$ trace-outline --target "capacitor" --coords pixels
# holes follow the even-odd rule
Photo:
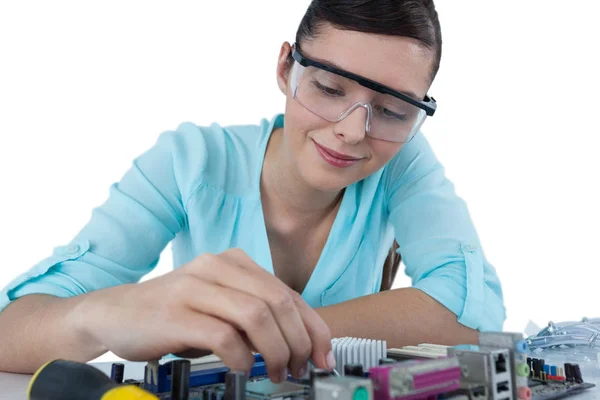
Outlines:
[[[345,376],[349,376],[364,377],[364,373],[363,366],[360,364],[346,364],[344,367],[344,372]]]
[[[541,378],[540,374],[541,372],[541,361],[538,359],[533,359],[533,372],[534,370],[533,376],[536,378]]]
[[[540,369],[540,378],[543,378],[541,379],[546,380],[546,364],[544,359],[539,359]]]
[[[564,366],[565,373],[565,377],[567,382],[573,382],[574,380],[572,368],[572,364],[570,363],[565,363]]]
[[[124,364],[122,363],[113,363],[111,367],[111,377],[110,375],[111,380],[117,383],[123,383],[124,369]]]
[[[533,377],[534,375],[534,363],[533,359],[528,357],[527,359],[527,363],[530,369],[530,377]]]
[[[245,400],[246,382],[246,374],[241,371],[230,371],[226,373],[225,382],[225,393],[224,400]]]
[[[185,360],[176,360],[172,361],[171,366],[172,370],[171,377],[172,375],[171,390],[171,400],[188,400],[189,396],[190,372],[190,367],[191,363],[190,360],[183,359]]]
[[[583,383],[582,374],[580,368],[578,364],[572,364],[571,366],[573,378],[576,383]]]
[[[557,367],[554,365],[552,365],[550,369],[550,375],[555,376],[557,376]]]

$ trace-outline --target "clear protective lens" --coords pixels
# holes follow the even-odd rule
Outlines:
[[[367,117],[365,127],[366,133],[374,138],[395,142],[407,142],[411,140],[420,128],[426,117],[425,111],[399,98],[364,87],[354,80],[311,66],[305,67],[296,62],[292,71],[292,87],[294,98],[308,110],[317,115],[331,122],[337,122],[343,119],[360,107],[367,108]]]

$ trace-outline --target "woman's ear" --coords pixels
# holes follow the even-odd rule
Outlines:
[[[277,65],[277,82],[280,89],[284,95],[287,95],[287,91],[289,82],[289,76],[293,65],[292,50],[291,46],[288,42],[284,42],[281,47]]]

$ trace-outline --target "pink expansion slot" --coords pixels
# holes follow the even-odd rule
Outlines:
[[[455,357],[430,360],[410,360],[371,368],[368,372],[374,384],[374,394],[375,400],[394,400],[398,399],[409,400],[426,399],[436,395],[459,389],[461,373],[459,363]]]

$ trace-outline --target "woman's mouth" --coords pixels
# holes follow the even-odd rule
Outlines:
[[[361,159],[333,151],[320,145],[315,141],[313,141],[318,152],[321,157],[329,164],[335,167],[341,168],[345,168],[353,165],[360,161]]]

